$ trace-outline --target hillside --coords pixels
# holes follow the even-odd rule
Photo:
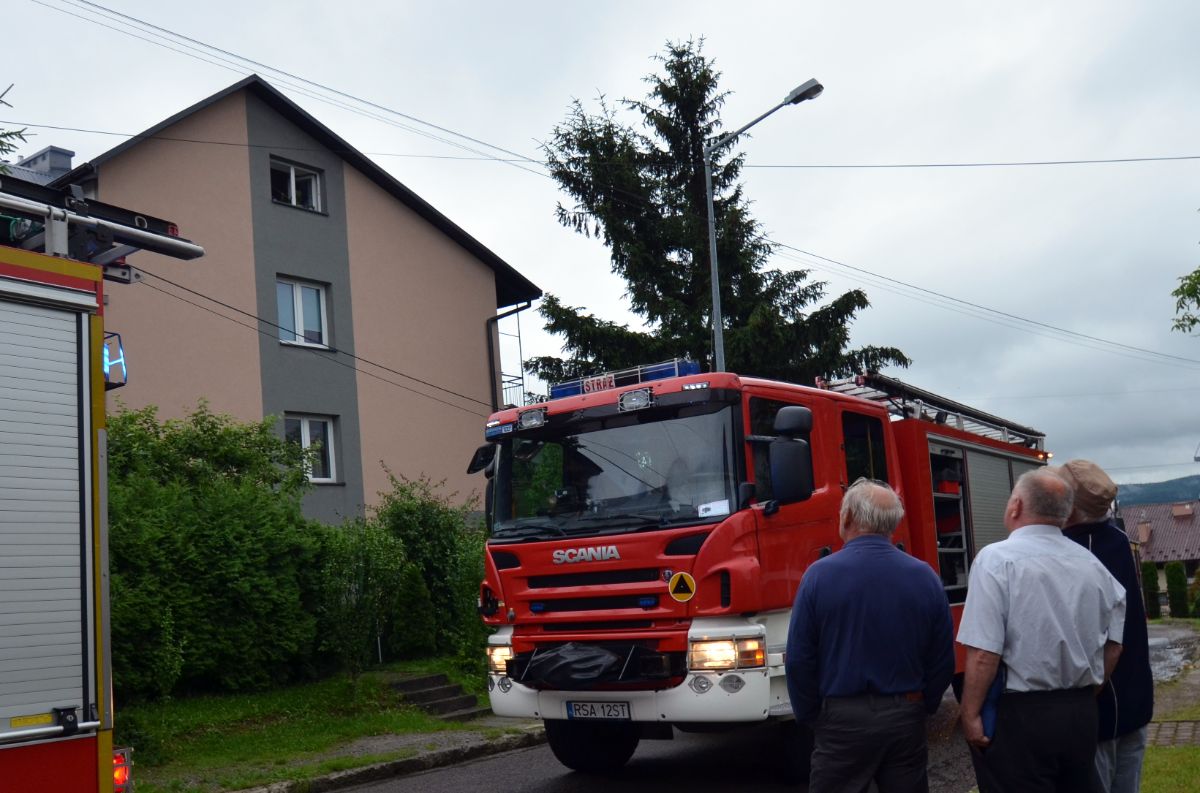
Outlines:
[[[1118,500],[1121,507],[1141,504],[1157,504],[1200,499],[1200,474],[1198,474],[1162,482],[1135,484],[1122,484],[1119,488]]]

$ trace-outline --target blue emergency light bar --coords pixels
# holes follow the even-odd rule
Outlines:
[[[592,393],[619,387],[681,376],[700,374],[700,363],[686,359],[674,359],[669,361],[586,377],[551,385],[550,392],[551,399],[588,393]]]

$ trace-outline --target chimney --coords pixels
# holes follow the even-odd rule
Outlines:
[[[1150,540],[1152,528],[1152,525],[1150,521],[1143,519],[1137,524],[1136,535],[1138,544],[1146,544]]]

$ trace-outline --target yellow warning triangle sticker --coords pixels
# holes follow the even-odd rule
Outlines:
[[[670,596],[675,600],[679,602],[685,602],[689,600],[694,596],[696,588],[694,579],[691,575],[685,572],[680,572],[673,575],[668,586]]]

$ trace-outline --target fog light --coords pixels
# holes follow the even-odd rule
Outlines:
[[[501,677],[498,683],[498,687],[502,693],[508,693],[512,689],[513,683],[506,675],[505,677]]]
[[[745,685],[743,678],[735,674],[723,676],[719,684],[722,689],[729,693],[736,693],[742,689]]]
[[[704,676],[693,676],[689,682],[689,687],[698,694],[703,694],[709,691],[713,685],[710,679]]]
[[[488,645],[487,650],[489,671],[495,674],[503,675],[507,674],[507,662],[513,658],[513,653],[511,645]]]

